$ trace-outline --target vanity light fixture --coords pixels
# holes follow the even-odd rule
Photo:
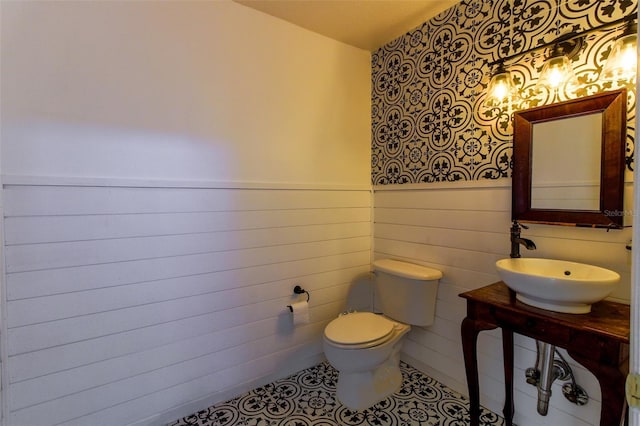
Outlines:
[[[544,62],[539,79],[536,85],[536,89],[544,87],[551,91],[556,92],[563,86],[567,84],[576,84],[577,80],[571,64],[571,59],[582,49],[584,41],[584,35],[609,27],[625,24],[623,33],[616,41],[601,74],[601,78],[607,80],[629,80],[634,79],[637,65],[637,25],[634,14],[616,20],[584,31],[580,33],[570,33],[559,37],[554,41],[534,47],[516,54],[500,59],[488,64],[496,67],[492,74],[484,104],[489,107],[498,107],[510,98],[515,99],[517,95],[517,91],[509,72],[505,67],[505,63],[533,51],[552,47],[551,55]]]
[[[629,81],[635,78],[637,66],[637,23],[633,21],[628,21],[622,34],[616,41],[610,53],[602,72],[602,79],[609,81],[621,81],[619,80]]]
[[[492,75],[487,91],[487,96],[484,103],[488,106],[499,106],[506,101],[515,98],[517,92],[510,73],[506,69],[503,61],[499,61]]]
[[[541,87],[545,87],[550,91],[556,92],[562,87],[568,84],[576,84],[577,80],[569,59],[562,45],[558,43],[554,45],[550,56],[544,62],[540,75],[536,84],[536,89],[540,90]]]

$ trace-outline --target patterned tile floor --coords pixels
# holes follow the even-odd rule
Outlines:
[[[465,426],[469,424],[468,405],[466,398],[427,376],[405,363],[401,363],[403,386],[397,393],[368,409],[353,411],[342,405],[335,397],[337,373],[328,363],[322,363],[291,376],[258,388],[229,401],[206,409],[172,423],[168,426],[236,426],[335,426],[368,425],[385,426],[389,425],[408,426]],[[481,426],[504,425],[504,420],[495,414],[482,408]]]

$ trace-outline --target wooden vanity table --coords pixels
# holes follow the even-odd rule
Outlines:
[[[471,426],[479,426],[480,407],[477,362],[477,338],[479,331],[502,328],[505,384],[505,402],[503,414],[508,426],[512,425],[514,411],[513,394],[513,332],[566,349],[572,358],[593,373],[598,380],[602,391],[601,426],[618,425],[623,411],[625,381],[628,367],[630,306],[608,301],[598,302],[592,306],[592,312],[588,314],[565,314],[539,309],[517,301],[514,293],[501,281],[488,286],[460,294],[467,302],[467,315],[461,327],[465,366],[469,390]]]

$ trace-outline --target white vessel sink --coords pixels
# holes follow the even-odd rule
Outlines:
[[[540,308],[557,312],[580,314],[591,312],[591,304],[601,300],[608,296],[620,279],[620,275],[614,271],[591,265],[559,260],[536,258],[509,258],[496,261],[496,267],[501,278],[507,286],[516,292],[516,298],[522,302]]]

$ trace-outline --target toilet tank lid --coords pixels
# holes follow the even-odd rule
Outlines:
[[[443,275],[440,270],[435,269],[420,265],[389,259],[378,259],[373,262],[374,270],[380,271],[410,279],[423,280],[433,280],[440,279]]]

